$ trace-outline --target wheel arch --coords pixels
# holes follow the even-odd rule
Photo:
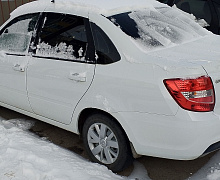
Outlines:
[[[78,131],[80,135],[82,132],[83,126],[87,118],[93,114],[102,114],[109,117],[116,122],[123,131],[125,134],[128,139],[128,137],[126,131],[124,129],[117,119],[109,113],[100,109],[94,108],[87,108],[83,110],[82,110],[80,114],[79,113],[78,122]]]
[[[139,158],[140,156],[136,151],[134,147],[132,142],[130,141],[129,137],[126,132],[122,125],[121,124],[114,116],[107,112],[100,109],[94,108],[87,108],[83,110],[82,110],[80,114],[79,113],[78,122],[78,131],[80,136],[81,136],[83,128],[83,126],[87,118],[93,114],[99,114],[97,113],[105,115],[109,117],[113,120],[114,120],[115,123],[118,124],[118,125],[124,134],[127,139],[127,142],[130,147],[131,152],[133,156],[133,158]]]

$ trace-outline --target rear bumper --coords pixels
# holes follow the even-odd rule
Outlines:
[[[119,114],[122,119],[121,123],[125,130],[137,153],[143,155],[159,157],[171,159],[184,160],[189,160],[194,159],[202,155],[210,152],[219,148],[219,144],[212,145],[220,141],[220,119],[217,115],[212,112],[198,113],[200,112],[192,112],[181,109],[179,109],[178,113],[174,116],[159,115],[153,114],[142,113],[138,113],[124,112]]]
[[[220,149],[220,142],[216,142],[218,143],[215,143],[208,147],[204,153],[201,155],[204,156],[210,153]]]

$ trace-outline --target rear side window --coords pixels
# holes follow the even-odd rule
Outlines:
[[[3,50],[10,53],[10,52],[15,53],[23,53],[27,51],[29,47],[30,42],[39,16],[39,14],[27,14],[29,15],[24,15],[16,18],[9,23],[0,33],[1,33],[0,38],[0,50]]]
[[[97,63],[100,64],[108,64],[116,62],[120,60],[120,56],[116,48],[112,42],[109,38],[103,31],[102,29],[93,23],[91,23],[92,31],[94,39],[96,54]]]
[[[168,7],[159,7],[154,9],[150,8],[145,8],[135,11],[128,12],[114,15],[107,18],[114,24],[118,27],[126,34],[134,39],[139,48],[147,52],[157,48],[169,47],[193,40],[207,35],[208,33],[207,31],[189,18],[175,9]]]
[[[84,18],[76,16],[66,14],[52,13],[47,13],[45,18],[43,27],[40,33],[39,41],[37,47],[36,55],[46,57],[59,58],[63,59],[72,60],[85,61],[85,57],[88,43],[87,38],[86,31],[84,23]]]

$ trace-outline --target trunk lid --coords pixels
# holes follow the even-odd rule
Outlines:
[[[220,115],[220,36],[214,35],[213,34],[198,40],[173,47],[158,51],[152,52],[151,55],[159,57],[162,57],[172,62],[172,61],[176,63],[178,62],[182,64],[183,62],[189,64],[199,65],[203,67],[207,75],[210,76],[213,82],[214,87],[215,91],[215,97],[216,102],[214,110],[215,113]]]

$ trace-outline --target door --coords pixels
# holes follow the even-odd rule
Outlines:
[[[26,74],[27,66],[29,59],[28,52],[29,46],[31,39],[33,33],[38,19],[39,14],[29,14],[18,17],[13,20],[0,31],[0,102],[9,105],[19,108],[26,111],[32,111],[28,100],[26,86]]]
[[[69,124],[75,107],[79,101],[89,88],[93,79],[95,66],[93,59],[88,56],[90,49],[87,33],[86,19],[77,16],[55,13],[47,13],[43,22],[45,22],[39,36],[39,42],[37,42],[37,48],[36,53],[32,58],[29,64],[27,74],[28,94],[33,111],[37,114],[55,121],[65,124]]]

